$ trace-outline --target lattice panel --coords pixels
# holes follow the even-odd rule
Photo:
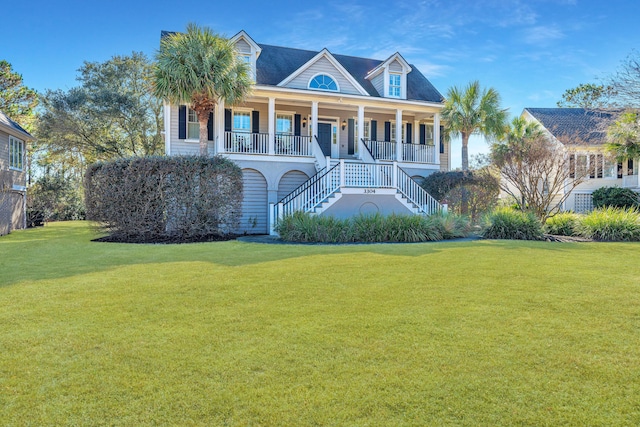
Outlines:
[[[575,212],[580,213],[590,212],[593,208],[593,202],[591,194],[574,194],[574,208]]]

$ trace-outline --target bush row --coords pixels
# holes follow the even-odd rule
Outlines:
[[[411,215],[394,215],[384,216],[379,214],[371,215],[361,215],[345,219],[340,219],[329,216],[313,216],[307,213],[297,212],[278,221],[275,229],[284,241],[302,242],[337,243],[364,242],[370,243],[379,242],[416,242],[433,241],[463,237],[469,232],[469,223],[466,218],[452,214],[438,214],[429,216]]]
[[[101,229],[117,240],[137,241],[180,240],[188,241],[199,240],[212,236],[222,236],[233,232],[238,226],[241,210],[243,181],[241,169],[232,162],[220,157],[182,156],[158,157],[131,158],[93,164],[89,167],[85,176],[85,199],[87,218],[97,222]]]
[[[484,238],[501,239],[540,240],[544,239],[544,233],[557,235],[581,237],[601,241],[640,241],[640,212],[635,208],[618,208],[608,207],[595,210],[588,214],[582,215],[567,212],[557,214],[547,219],[543,227],[532,214],[509,208],[498,209],[486,217],[483,234]]]

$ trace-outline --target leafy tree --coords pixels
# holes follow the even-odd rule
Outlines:
[[[200,127],[200,154],[207,156],[207,124],[209,116],[220,99],[230,105],[240,102],[248,95],[252,84],[249,66],[238,58],[234,45],[227,39],[216,34],[206,27],[199,27],[194,24],[188,24],[186,33],[176,33],[165,36],[161,42],[160,49],[156,56],[157,62],[154,71],[154,92],[157,97],[165,99],[174,104],[190,104],[192,109],[197,113]]]
[[[42,98],[42,110],[40,114],[36,134],[47,150],[43,161],[50,167],[61,165],[82,169],[85,162],[126,157],[134,155],[150,155],[162,153],[164,146],[162,134],[163,127],[161,102],[151,94],[152,65],[144,54],[135,52],[128,56],[115,56],[103,63],[85,62],[79,70],[78,81],[82,84],[65,92],[48,90]]]
[[[491,154],[494,166],[499,170],[501,176],[500,185],[501,189],[519,202],[521,209],[533,213],[541,221],[558,211],[573,189],[582,182],[590,174],[590,170],[575,168],[572,172],[570,166],[570,159],[561,145],[553,142],[541,131],[537,123],[527,122],[522,118],[516,117],[512,122],[505,137],[492,145]]]
[[[494,138],[502,135],[507,115],[505,110],[500,108],[500,96],[494,88],[482,89],[478,81],[472,81],[463,90],[455,86],[449,89],[442,114],[446,130],[452,136],[462,136],[462,167],[463,171],[469,170],[468,144],[469,138],[472,134],[479,134],[487,138]]]
[[[43,221],[56,221],[85,219],[84,207],[81,190],[82,187],[74,186],[72,181],[61,175],[41,176],[29,189],[27,200],[27,209],[29,218],[38,218]]]
[[[23,85],[23,79],[21,75],[13,70],[11,64],[5,60],[0,60],[0,110],[29,130],[32,123],[34,111],[38,104],[38,97],[36,91]]]
[[[616,157],[617,161],[621,162],[630,159],[634,159],[640,157],[640,115],[635,111],[626,111],[612,124],[609,127],[607,131],[607,143],[605,148]]]
[[[562,100],[556,103],[558,107],[570,107],[590,109],[603,108],[609,105],[609,99],[614,93],[613,87],[609,85],[607,86],[589,83],[585,84],[581,84],[574,88],[566,90],[562,96]]]

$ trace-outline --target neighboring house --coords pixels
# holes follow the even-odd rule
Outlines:
[[[0,111],[0,235],[7,234],[16,229],[26,228],[26,167],[25,160],[26,144],[34,138],[18,124]]]
[[[443,97],[427,79],[397,52],[384,61],[334,54],[327,50],[313,51],[259,44],[242,30],[232,38],[240,56],[250,65],[256,82],[250,97],[244,104],[231,106],[220,105],[210,117],[208,131],[209,153],[223,155],[235,161],[244,171],[244,197],[241,233],[267,233],[278,216],[298,210],[343,217],[361,213],[430,213],[441,208],[415,181],[436,171],[450,169],[449,144],[441,141],[440,112],[443,107]],[[196,115],[188,106],[165,105],[166,154],[199,154],[199,128]]]
[[[592,192],[598,188],[615,186],[630,188],[636,191],[640,191],[640,187],[638,179],[638,165],[632,160],[622,163],[617,163],[610,154],[605,151],[606,133],[608,126],[616,120],[621,111],[614,110],[589,110],[581,108],[525,108],[521,116],[527,120],[537,122],[552,140],[563,145],[569,157],[570,176],[585,175],[579,171],[587,171],[587,178],[573,190],[564,203],[563,210],[571,210],[577,212],[587,212],[593,209]]]

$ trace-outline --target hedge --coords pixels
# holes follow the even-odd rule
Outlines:
[[[234,163],[221,157],[184,156],[128,158],[93,164],[88,169],[85,176],[85,199],[87,219],[95,221],[100,229],[115,239],[133,241],[183,240],[187,241],[200,240],[215,236],[223,236],[234,232],[238,228],[241,211],[243,185],[241,169]]]

